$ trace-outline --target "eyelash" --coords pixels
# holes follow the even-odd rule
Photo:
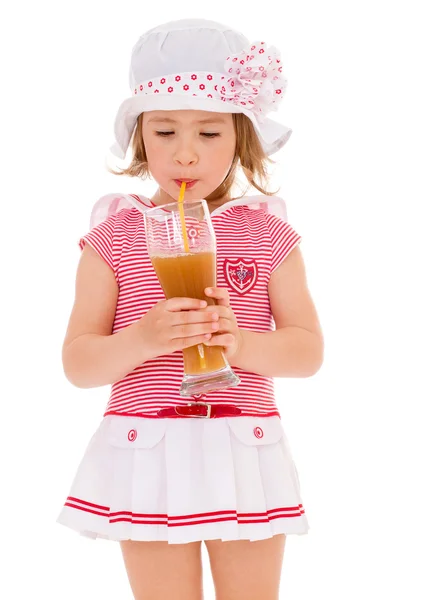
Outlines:
[[[166,137],[168,137],[174,133],[174,132],[157,131],[155,132],[157,136]],[[204,137],[211,138],[218,137],[222,134],[218,133],[202,133],[201,135],[206,136]]]

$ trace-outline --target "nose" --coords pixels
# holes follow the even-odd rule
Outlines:
[[[199,159],[196,151],[195,151],[194,145],[186,142],[180,144],[174,154],[174,160],[176,164],[184,167],[196,165]]]

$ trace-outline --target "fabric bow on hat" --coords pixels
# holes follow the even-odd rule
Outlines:
[[[282,74],[282,65],[279,52],[274,46],[266,47],[265,42],[253,42],[249,50],[244,50],[227,58],[224,65],[225,71],[230,77],[222,77],[221,92],[222,99],[245,107],[255,112],[260,122],[268,112],[277,110],[279,103],[282,99],[288,82]]]

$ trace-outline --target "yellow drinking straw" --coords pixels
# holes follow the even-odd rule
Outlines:
[[[186,228],[184,211],[183,206],[183,202],[185,191],[186,186],[186,182],[182,182],[182,183],[178,200],[179,213],[182,226],[182,230],[184,243],[184,248],[185,252],[189,253],[189,246],[187,233]],[[200,344],[197,346],[200,358],[200,364],[202,369],[206,368],[205,358],[204,351],[204,345]]]
[[[183,205],[184,193],[185,195],[186,182],[182,182],[178,202],[180,218],[182,226],[182,230],[184,242],[184,246],[185,252],[189,253],[189,246],[187,233],[186,228],[184,212]]]

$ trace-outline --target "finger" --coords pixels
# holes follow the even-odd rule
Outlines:
[[[172,313],[170,320],[170,324],[173,326],[186,324],[201,323],[208,323],[212,321],[219,321],[219,315],[216,311],[212,312],[189,310],[191,311],[180,311]]]
[[[209,341],[203,343],[207,346],[221,346],[225,347],[233,345],[235,341],[235,337],[231,334],[219,334],[217,335],[213,335]]]
[[[221,306],[217,304],[218,305],[210,305],[205,308],[202,312],[209,313],[216,313],[218,314],[220,318],[231,318],[232,314],[233,314],[229,306]]]
[[[173,351],[183,350],[184,349],[192,346],[196,346],[199,344],[206,344],[210,338],[212,334],[204,334],[206,335],[193,336],[195,337],[180,338],[172,340],[171,345]]]
[[[204,334],[211,334],[217,332],[219,327],[218,322],[207,322],[209,323],[193,324],[186,324],[174,326],[171,331],[171,339],[177,339],[188,338],[193,337]]]
[[[217,321],[218,325],[217,333],[225,333],[232,332],[235,327],[235,326],[231,320],[226,318],[221,318]]]
[[[184,310],[198,310],[207,306],[207,301],[197,299],[180,297],[174,297],[176,298],[169,299],[166,303],[166,310],[172,312]]]
[[[209,297],[217,300],[220,306],[230,306],[230,299],[228,290],[224,288],[212,287],[205,289],[205,295]]]

